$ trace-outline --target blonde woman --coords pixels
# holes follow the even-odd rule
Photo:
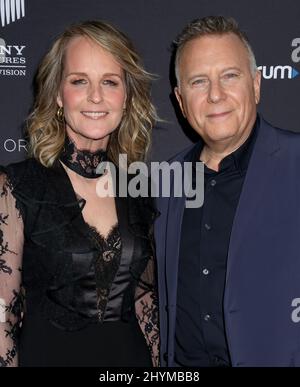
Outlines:
[[[155,265],[151,230],[155,212],[149,198],[115,197],[99,197],[96,192],[97,185],[103,177],[96,172],[99,162],[109,160],[118,168],[118,155],[126,153],[129,163],[143,160],[149,145],[151,131],[156,115],[149,97],[150,76],[141,66],[139,57],[128,38],[108,23],[92,21],[71,26],[57,39],[41,63],[37,75],[37,92],[34,110],[29,118],[28,133],[31,157],[25,161],[2,168],[0,208],[0,366],[142,366],[158,365],[158,313],[155,289]]]

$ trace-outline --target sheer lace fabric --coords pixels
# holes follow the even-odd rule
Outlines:
[[[19,212],[16,206],[16,202],[11,192],[11,187],[4,173],[0,174],[0,366],[13,366],[17,364],[17,341],[19,328],[21,323],[23,299],[21,288],[21,277],[22,255],[24,237],[23,236],[23,223]]]
[[[151,354],[153,365],[158,367],[159,363],[159,350],[158,307],[158,300],[156,291],[155,270],[155,262],[153,257],[150,257],[144,271],[140,277],[136,278],[135,297],[135,313],[142,331],[146,339]],[[101,253],[96,262],[95,267],[97,290],[99,320],[102,321],[109,294],[110,287],[117,270],[120,263],[121,251],[121,240],[118,225],[114,225],[105,239],[95,228],[90,226],[91,234],[95,241]],[[133,278],[136,276],[132,273]]]
[[[151,257],[142,275],[138,280],[135,295],[135,305],[136,315],[149,347],[151,353],[152,361],[154,366],[159,366],[159,339],[158,302],[155,277],[155,260]]]
[[[103,320],[107,303],[108,302],[109,292],[120,263],[121,251],[121,237],[118,229],[118,225],[115,225],[106,237],[97,232],[96,228],[89,226],[91,236],[93,239],[99,251],[99,253],[95,263],[95,272],[97,292],[97,305],[99,322]]]

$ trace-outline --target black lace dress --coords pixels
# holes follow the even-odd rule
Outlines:
[[[24,162],[5,168],[0,177],[0,366],[105,366],[149,366],[158,364],[158,316],[151,231],[154,213],[145,201],[139,203],[136,198],[116,198],[118,222],[105,238],[83,220],[82,211],[84,200],[77,197],[65,171],[59,162],[52,168],[44,168],[32,158]]]

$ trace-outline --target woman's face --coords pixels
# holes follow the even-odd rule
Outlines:
[[[122,118],[126,102],[126,96],[124,72],[111,53],[110,53],[94,42],[87,38],[79,36],[72,39],[67,46],[65,53],[63,74],[59,92],[57,98],[57,102],[59,106],[64,108],[64,114],[67,133],[79,149],[89,149],[93,151],[100,148],[106,149],[110,134],[118,127]]]

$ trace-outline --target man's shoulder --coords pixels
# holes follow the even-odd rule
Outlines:
[[[278,131],[278,135],[283,139],[288,142],[290,142],[298,146],[300,145],[300,131],[293,130],[289,129],[277,128],[278,127],[274,128]]]
[[[256,152],[254,152],[256,160],[262,163],[265,161],[264,157],[274,154],[273,161],[290,166],[289,170],[290,172],[292,167],[298,168],[300,161],[300,132],[290,130],[274,126],[263,119],[260,122],[259,130],[255,145]]]
[[[262,124],[266,129],[270,130],[270,129],[275,131],[279,139],[283,141],[290,142],[293,144],[300,146],[300,130],[292,129],[286,129],[281,127],[275,126],[263,119],[262,120]]]

